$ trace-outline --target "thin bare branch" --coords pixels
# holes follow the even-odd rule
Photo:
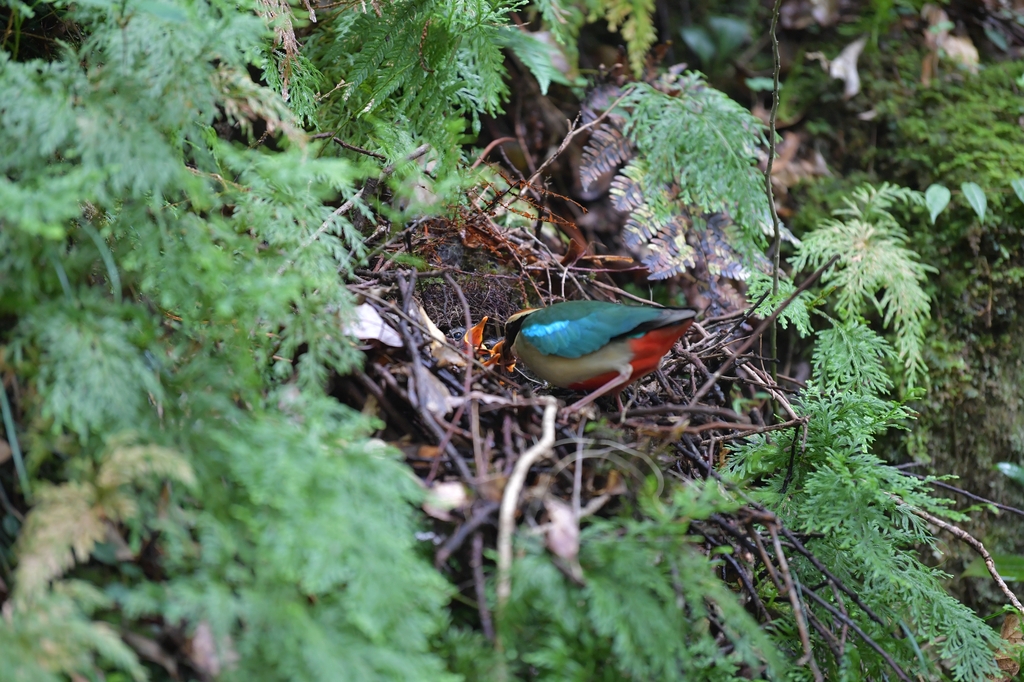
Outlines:
[[[780,313],[784,310],[795,300],[797,296],[808,288],[830,267],[838,260],[838,254],[824,264],[809,277],[770,315],[757,327],[747,340],[716,372],[701,388],[690,401],[690,405],[696,405],[717,382],[726,371],[734,364],[738,357],[748,350],[769,325],[773,323]]]
[[[973,547],[981,556],[991,576],[1012,605],[1024,616],[1024,606],[999,574],[992,558],[982,542],[961,528],[909,504],[895,496],[889,495],[900,504],[909,509],[916,515],[932,524],[945,530]]]
[[[512,537],[514,529],[514,518],[518,500],[530,468],[533,464],[550,453],[555,440],[555,421],[558,410],[558,402],[554,397],[547,397],[543,418],[541,438],[530,448],[519,457],[504,490],[499,513],[498,548],[498,570],[497,595],[499,614],[503,610],[511,594]]]

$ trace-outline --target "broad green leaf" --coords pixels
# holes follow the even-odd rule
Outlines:
[[[1017,197],[1024,203],[1024,178],[1019,178],[1011,181],[1011,185]]]
[[[774,82],[772,78],[762,77],[745,78],[745,83],[749,89],[755,92],[772,92],[774,89]],[[781,91],[783,85],[780,81],[779,90]]]
[[[1008,462],[1000,462],[996,464],[996,468],[1002,473],[1019,484],[1024,486],[1024,467],[1014,463]]]
[[[717,45],[719,56],[724,58],[730,56],[741,46],[750,39],[750,26],[744,21],[735,18],[724,16],[714,16],[709,18],[708,25]]]
[[[983,221],[986,213],[987,201],[983,190],[977,183],[971,182],[966,182],[961,185],[961,189],[968,202],[979,218]]]
[[[1024,556],[1008,554],[991,554],[997,571],[1002,578],[1010,583],[1024,580]],[[983,559],[979,556],[972,561],[961,575],[963,577],[980,577],[987,578],[991,575],[986,567]]]
[[[925,202],[930,214],[931,223],[934,224],[937,217],[949,204],[951,197],[951,193],[949,189],[940,184],[933,184],[927,188],[925,195]]]
[[[696,26],[691,26],[681,29],[681,36],[685,44],[701,59],[701,63],[706,66],[712,63],[717,51],[715,43],[707,30],[702,27]]]
[[[546,95],[551,82],[567,85],[572,84],[564,71],[569,69],[566,57],[552,35],[547,32],[530,33],[511,27],[504,27],[499,35],[499,41],[503,46],[511,49],[536,78],[542,94]]]

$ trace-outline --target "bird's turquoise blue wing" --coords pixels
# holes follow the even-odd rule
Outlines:
[[[590,301],[574,301],[559,304],[539,310],[528,317],[519,333],[542,354],[571,358],[577,358],[599,350],[614,338],[628,334],[642,324],[657,319],[661,314],[658,309]]]

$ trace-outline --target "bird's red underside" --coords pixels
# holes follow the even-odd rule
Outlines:
[[[686,320],[680,324],[653,330],[641,337],[629,340],[629,347],[633,354],[633,359],[630,364],[633,370],[631,380],[635,381],[655,370],[664,356],[692,324],[692,320]],[[573,390],[588,391],[600,388],[619,375],[618,371],[611,371],[570,386]]]

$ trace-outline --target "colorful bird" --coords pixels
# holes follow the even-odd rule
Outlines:
[[[610,391],[619,390],[655,370],[664,356],[693,323],[696,312],[690,309],[642,307],[595,301],[569,301],[538,309],[528,309],[514,314],[506,320],[504,348],[508,348],[540,378],[556,386],[582,391],[594,391],[569,407],[569,411],[575,411]]]

